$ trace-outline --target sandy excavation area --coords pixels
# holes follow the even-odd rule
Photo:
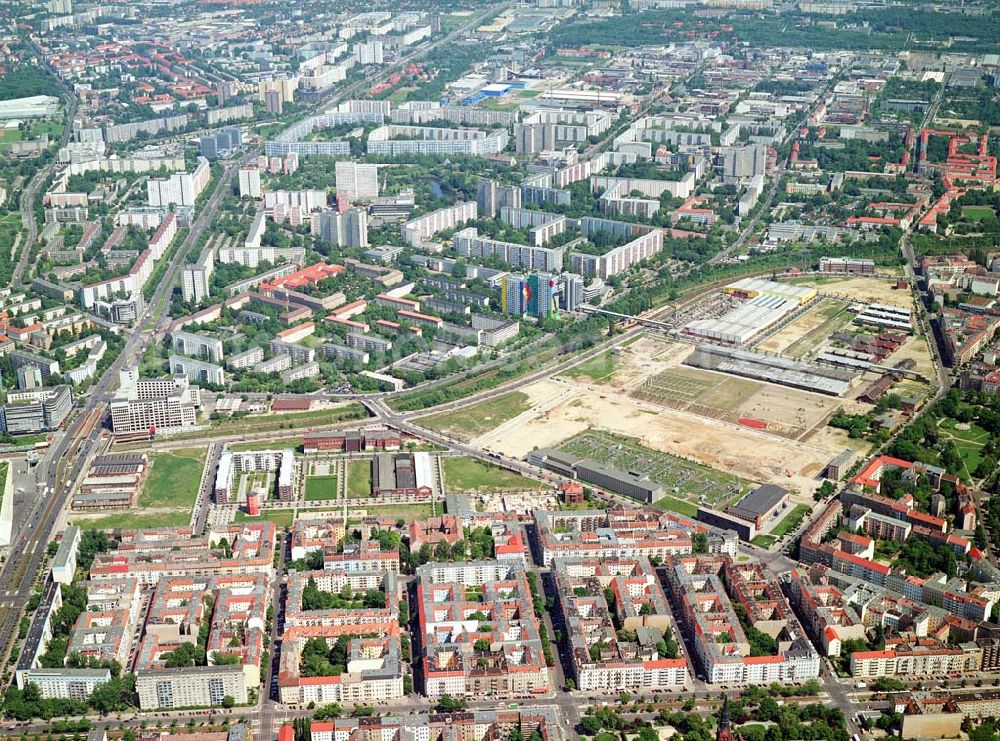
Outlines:
[[[614,373],[604,384],[620,390],[629,390],[635,388],[647,379],[665,370],[678,367],[686,357],[694,351],[694,345],[670,341],[654,336],[646,334],[637,341],[621,349],[616,359]]]
[[[522,458],[534,448],[554,447],[572,436],[589,429],[598,429],[639,438],[647,447],[694,460],[719,470],[734,473],[752,481],[774,483],[803,494],[810,495],[818,484],[817,477],[829,461],[845,447],[842,442],[830,440],[824,445],[801,443],[736,425],[708,419],[684,412],[661,408],[620,394],[606,387],[579,384],[579,389],[539,415],[507,428],[491,442],[490,448],[506,455]],[[525,392],[535,396],[528,386]]]
[[[737,412],[743,416],[766,421],[769,429],[787,434],[800,434],[805,431],[824,424],[826,419],[842,406],[842,399],[824,396],[767,384],[761,384],[761,388],[737,408]]]

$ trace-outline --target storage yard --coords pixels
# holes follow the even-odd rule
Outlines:
[[[714,507],[730,502],[739,495],[741,489],[751,483],[746,481],[740,482],[736,477],[681,458],[644,447],[636,439],[594,430],[573,437],[559,446],[559,450],[591,459],[605,466],[646,478],[665,487],[665,496],[695,505],[704,503]],[[664,508],[671,509],[669,504]]]
[[[799,361],[752,351],[701,345],[686,359],[686,363],[698,368],[714,370],[831,396],[843,396],[850,388],[856,373],[805,361]]]
[[[769,329],[786,320],[802,307],[816,298],[817,290],[810,286],[801,286],[756,278],[746,278],[723,287],[723,294],[745,300],[717,318],[698,319],[688,322],[683,329],[683,334],[692,338],[706,340],[727,345],[744,346]]]

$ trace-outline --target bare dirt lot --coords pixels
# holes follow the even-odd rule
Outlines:
[[[556,446],[565,440],[588,429],[599,429],[640,438],[642,445],[696,461],[725,472],[735,473],[751,481],[775,483],[808,495],[818,486],[817,477],[829,461],[846,447],[843,441],[833,438],[823,440],[822,444],[798,442],[767,433],[674,409],[667,409],[623,395],[611,389],[580,384],[577,391],[540,415],[503,431],[491,444],[491,448],[510,456],[522,457],[535,448]]]
[[[823,277],[816,279],[805,278],[796,280],[795,283],[815,285],[823,293],[838,296],[850,301],[870,303],[880,303],[897,306],[908,307],[912,306],[912,297],[909,290],[894,289],[894,283],[886,280],[871,278]]]
[[[847,310],[848,302],[825,299],[820,299],[802,315],[754,347],[764,352],[783,353],[795,358],[804,358],[824,344],[828,336],[849,324],[853,316]]]
[[[908,358],[913,359],[917,365],[912,369],[930,379],[935,379],[934,366],[926,336],[913,336],[888,358],[886,362],[891,365]]]

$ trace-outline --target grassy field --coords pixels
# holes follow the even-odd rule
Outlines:
[[[22,136],[22,132],[16,128],[12,128],[10,129],[0,129],[0,147],[5,147],[7,145],[21,140]]]
[[[137,504],[139,508],[185,508],[188,516],[195,502],[204,464],[206,450],[192,448],[165,453],[155,453],[150,456],[151,470]]]
[[[408,522],[414,520],[429,517],[434,514],[434,505],[429,503],[425,504],[398,504],[366,507],[365,510],[369,516],[384,516],[402,518]],[[439,515],[442,510],[442,505],[437,505],[437,512]]]
[[[964,206],[962,209],[962,217],[967,220],[977,222],[992,217],[996,215],[993,209],[988,206]]]
[[[26,446],[33,445],[37,443],[47,441],[49,437],[48,433],[42,433],[38,434],[16,435],[12,444],[18,446]]]
[[[417,91],[419,88],[412,86],[404,86],[396,89],[388,96],[388,100],[394,103],[398,103],[405,102],[409,93]]]
[[[248,434],[285,429],[292,429],[330,424],[348,420],[364,418],[367,414],[360,404],[352,402],[341,406],[307,412],[251,416],[238,419],[226,419],[213,423],[211,435],[230,434]]]
[[[167,452],[150,454],[151,469],[142,492],[138,499],[136,509],[116,513],[90,519],[79,519],[74,522],[82,528],[100,530],[187,526],[190,522],[192,509],[196,500],[206,453],[204,448],[190,448]]]
[[[365,498],[371,497],[372,491],[372,486],[371,463],[367,460],[353,460],[348,463],[347,480],[347,496],[352,499]]]
[[[512,419],[530,408],[529,397],[522,392],[512,392],[458,411],[425,417],[418,420],[418,424],[451,435],[464,441],[468,441],[485,433]]]
[[[445,485],[448,491],[470,491],[483,492],[517,490],[540,490],[544,487],[540,482],[480,461],[476,459],[463,457],[447,457],[442,460]]]
[[[293,448],[297,451],[301,450],[303,443],[303,439],[300,435],[299,437],[283,438],[272,438],[265,441],[240,443],[229,445],[228,449],[235,452],[246,451],[267,450]]]
[[[275,524],[279,528],[290,528],[293,522],[294,512],[290,509],[282,509],[280,510],[266,510],[256,517],[252,517],[241,511],[237,511],[235,519],[236,523],[269,521]]]
[[[945,418],[939,424],[942,439],[954,441],[963,460],[970,474],[975,470],[982,460],[981,450],[989,438],[989,434],[985,429],[974,423],[969,424],[967,429],[958,429],[956,421],[950,418]]]
[[[569,378],[580,380],[588,380],[595,383],[601,383],[609,380],[616,370],[617,363],[614,351],[609,350],[567,370],[563,375]]]
[[[162,512],[125,511],[97,518],[75,520],[74,523],[84,529],[98,530],[151,528],[162,527],[182,527],[190,525],[190,512],[178,509]]]
[[[674,497],[665,496],[654,503],[659,508],[689,517],[695,517],[697,513],[697,506],[689,502],[674,498]]]
[[[306,501],[311,501],[333,499],[336,497],[338,476],[332,475],[326,475],[324,476],[311,476],[306,479],[304,497]]]
[[[769,535],[757,535],[751,542],[755,545],[764,548],[770,548],[776,542],[776,538]]]
[[[770,535],[775,540],[780,538],[792,531],[799,525],[807,514],[812,510],[810,506],[803,504],[798,504],[789,513],[785,515],[779,523],[771,530]]]

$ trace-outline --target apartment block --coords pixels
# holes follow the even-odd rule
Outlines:
[[[692,550],[692,535],[705,534],[709,553],[735,555],[739,540],[735,533],[722,531],[684,517],[652,508],[613,507],[607,510],[591,510],[559,511],[534,510],[536,536],[545,566],[549,566],[558,558],[660,558],[690,554]]]
[[[582,691],[617,692],[683,688],[689,681],[686,661],[683,657],[669,658],[665,655],[664,633],[672,628],[671,612],[657,576],[647,558],[611,558],[607,559],[557,559],[554,564],[556,586],[577,686]],[[614,595],[610,602],[605,594]]]
[[[428,563],[418,569],[417,607],[424,654],[422,658],[425,695],[433,698],[447,694],[454,697],[491,695],[501,697],[548,691],[550,685],[527,579],[523,566],[492,561],[478,561],[465,563]]]
[[[692,636],[697,661],[709,683],[766,685],[772,682],[785,683],[817,678],[820,671],[819,655],[805,636],[787,605],[777,584],[757,562],[736,563],[728,556],[691,556],[667,558],[667,584],[676,615],[687,635]],[[773,638],[778,649],[774,655],[753,656],[747,631],[751,627]],[[739,604],[745,617],[745,626],[734,608],[734,603]]]

